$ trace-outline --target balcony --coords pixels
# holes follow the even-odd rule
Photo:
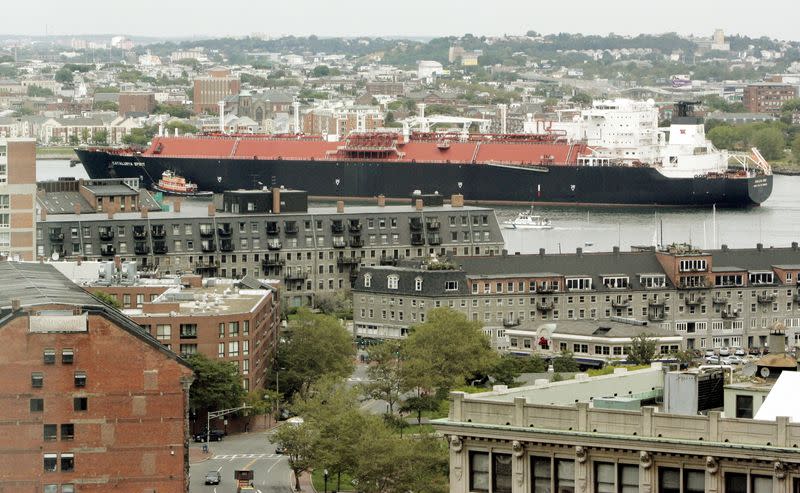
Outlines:
[[[232,230],[229,224],[225,223],[227,224],[223,224],[217,228],[217,232],[219,237],[224,237],[226,238],[231,236],[232,234]]]
[[[662,311],[648,311],[648,320],[652,322],[659,322],[664,320],[665,318],[665,313]]]
[[[379,265],[384,266],[397,266],[398,262],[398,259],[393,257],[381,256],[379,259]]]
[[[305,281],[308,277],[308,273],[304,271],[296,270],[290,270],[285,274],[284,279],[287,282],[298,282]]]
[[[64,258],[65,256],[65,252],[62,246],[54,246],[51,250],[51,255],[56,255],[60,258]]]
[[[165,229],[162,227],[153,227],[151,231],[151,236],[154,238],[159,239],[163,239],[165,236]]]
[[[49,238],[51,242],[60,242],[64,241],[64,234],[60,231],[62,230],[51,230],[49,234]]]
[[[429,234],[427,240],[429,245],[440,245],[441,243],[441,236],[438,234]]]
[[[679,289],[708,289],[709,287],[708,283],[704,279],[696,282],[692,281],[686,281],[684,277],[678,286]]]
[[[156,254],[165,254],[168,252],[168,248],[165,241],[156,241],[153,245],[153,253]]]
[[[276,238],[272,238],[267,240],[267,246],[268,250],[272,250],[273,251],[278,250],[282,248],[282,244],[280,240]]]
[[[411,235],[411,244],[415,246],[425,245],[425,239],[423,235],[419,233],[415,233]]]
[[[214,229],[210,226],[212,225],[201,225],[199,229],[199,233],[201,238],[209,238],[214,236]]]
[[[513,318],[515,319],[504,319],[503,322],[503,326],[507,328],[519,326],[522,322],[517,318]]]
[[[688,297],[684,300],[686,305],[689,306],[698,306],[704,303],[705,302],[705,298],[704,296],[701,296],[697,297]]]
[[[347,245],[347,243],[343,237],[334,237],[332,241],[332,244],[334,248],[345,248]]]
[[[216,245],[213,241],[207,240],[201,242],[201,251],[205,253],[215,252],[216,250]]]
[[[554,308],[554,302],[537,302],[536,307],[539,312],[547,313],[548,312],[553,310]]]
[[[114,236],[114,232],[113,229],[109,228],[101,228],[99,231],[99,237],[101,241],[109,241],[113,240]]]
[[[273,268],[278,269],[282,268],[285,264],[285,260],[273,258],[268,257],[262,260],[262,267],[267,269]]]
[[[664,307],[665,305],[665,301],[661,299],[649,299],[648,302],[648,306],[657,308],[658,307]]]
[[[150,250],[148,243],[138,242],[134,244],[134,253],[137,255],[144,255],[149,254]]]
[[[540,285],[536,292],[542,294],[549,294],[554,293],[556,292],[556,288],[554,286],[550,285],[542,285],[541,287]]]
[[[712,299],[712,304],[715,305],[725,305],[729,302],[728,298],[723,297],[719,296],[714,296]]]
[[[739,318],[740,314],[740,313],[738,309],[733,309],[735,310],[723,310],[721,313],[723,319],[734,319]]]
[[[757,302],[760,304],[770,304],[774,303],[776,299],[776,295],[774,294],[758,294],[757,297]]]
[[[295,221],[288,221],[284,223],[285,233],[287,235],[294,235],[298,233],[299,229]],[[277,226],[277,222],[274,226],[274,232],[271,232],[270,223],[267,223],[267,234],[278,234],[280,228]]]
[[[364,242],[360,236],[355,236],[350,238],[350,246],[353,248],[361,248],[364,246]]]
[[[792,301],[795,303],[799,303],[800,305],[800,293],[794,293],[792,297]]]
[[[360,264],[361,260],[360,258],[352,257],[339,257],[337,260],[337,264],[341,266],[347,266],[351,267],[353,266],[357,266]]]
[[[100,252],[102,256],[112,256],[116,254],[116,250],[114,246],[110,244],[105,244],[107,245],[101,245]]]
[[[410,219],[410,227],[411,231],[421,231],[423,228],[423,224],[420,218],[418,217],[413,217],[411,218]]]
[[[133,228],[133,238],[135,239],[142,240],[147,238],[147,230],[143,227],[138,226]]]
[[[432,219],[434,220],[429,220],[426,224],[426,229],[430,231],[433,230],[439,230],[440,228],[440,221],[437,219]]]
[[[348,229],[351,234],[357,234],[361,233],[362,229],[362,226],[359,221],[350,221],[350,223]]]
[[[334,234],[340,234],[344,233],[344,226],[341,220],[333,220],[331,224],[331,232]]]
[[[200,274],[215,274],[218,269],[220,265],[219,262],[207,260],[205,261],[200,261],[196,262],[194,267],[195,273]]]
[[[620,299],[616,300],[612,300],[611,303],[613,308],[616,309],[625,309],[629,308],[631,303],[630,300],[626,299]]]
[[[220,251],[223,252],[231,252],[234,250],[234,246],[232,240],[228,238],[225,238],[220,240]]]
[[[266,234],[272,236],[278,235],[280,232],[280,227],[277,222],[271,221],[266,223]],[[286,234],[297,234],[297,227],[295,222],[287,222],[285,227],[286,229]],[[289,228],[291,224],[291,229]]]

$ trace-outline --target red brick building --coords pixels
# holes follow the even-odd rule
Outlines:
[[[226,97],[239,94],[240,90],[240,78],[232,76],[228,70],[223,68],[215,68],[208,71],[208,75],[203,77],[199,77],[194,80],[193,93],[193,98],[194,112],[198,114],[205,113],[218,114],[218,103],[226,98]]]
[[[153,93],[141,92],[123,92],[119,94],[118,107],[118,113],[121,115],[125,115],[131,113],[143,113],[148,114],[152,113],[156,106],[155,96]]]
[[[0,257],[17,257],[22,260],[34,260],[36,251],[35,215],[36,203],[36,154],[35,141],[31,139],[0,139]]]
[[[188,492],[188,396],[193,372],[183,361],[118,312],[104,306],[49,265],[0,262],[0,330],[4,343],[0,349],[0,407],[3,417],[0,421],[0,492],[28,493],[141,492],[178,493]]]
[[[743,95],[743,103],[748,112],[759,113],[768,113],[772,114],[780,112],[784,103],[792,99],[797,97],[797,87],[789,84],[764,82],[766,83],[761,83],[751,84],[745,87]]]

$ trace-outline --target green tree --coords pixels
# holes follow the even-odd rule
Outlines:
[[[314,455],[317,450],[318,443],[316,430],[311,426],[305,423],[300,424],[286,423],[278,428],[270,438],[271,443],[278,444],[284,448],[284,454],[288,459],[288,465],[293,472],[295,479],[295,483],[294,487],[295,491],[300,491],[300,485],[299,480],[301,475],[313,467],[314,459]]]
[[[179,105],[161,104],[157,104],[152,114],[168,114],[171,116],[178,118],[188,118],[192,116],[192,112],[190,108],[185,106]]]
[[[523,358],[521,363],[521,367],[520,369],[522,373],[542,373],[546,372],[548,366],[544,359],[537,354],[535,354],[528,358]]]
[[[100,111],[118,111],[118,104],[112,101],[96,101],[93,105],[93,109]]]
[[[258,389],[248,392],[243,401],[249,408],[246,413],[250,416],[267,416],[275,413],[275,420],[277,417],[280,401],[280,395],[277,391],[269,389]]]
[[[337,319],[330,316],[315,314],[306,309],[302,309],[289,321],[287,333],[278,348],[278,364],[280,368],[280,389],[283,394],[288,396],[312,384],[325,375],[331,375],[343,378],[351,374],[353,369],[353,359],[355,354],[351,335],[342,326]]]
[[[138,145],[143,146],[149,143],[157,131],[157,126],[153,125],[154,126],[145,126],[141,128],[132,128],[127,135],[122,136],[122,142],[127,145]]]
[[[94,143],[100,145],[108,145],[108,132],[103,129],[94,132],[93,139]]]
[[[174,121],[168,122],[165,126],[165,130],[170,133],[174,133],[174,130],[177,129],[181,135],[188,134],[195,134],[199,131],[197,127],[188,123],[180,121]]]
[[[588,107],[592,105],[593,100],[592,96],[586,93],[581,92],[577,92],[570,100],[572,102],[579,105],[584,107]]]
[[[68,142],[70,146],[78,146],[80,142],[79,137],[75,134],[71,134],[69,137]]]
[[[756,131],[753,137],[753,143],[759,150],[765,159],[770,160],[778,160],[783,158],[785,143],[784,135],[781,131],[775,128],[766,128]]]
[[[791,149],[792,147],[792,152],[795,162],[800,163],[800,134],[799,134],[793,139]]]
[[[417,389],[417,394],[405,399],[400,408],[401,413],[414,413],[417,419],[417,423],[421,425],[422,414],[425,412],[434,412],[439,410],[442,401],[436,395],[425,392],[421,389]]]
[[[330,72],[330,68],[326,65],[319,65],[314,68],[312,72],[312,76],[316,78],[329,76],[331,71]]]
[[[521,358],[510,354],[505,354],[496,361],[493,367],[489,370],[489,374],[493,377],[496,383],[506,385],[514,385],[521,372]]]
[[[198,353],[188,357],[189,362],[194,371],[195,379],[190,388],[190,405],[191,409],[210,411],[233,408],[241,406],[245,396],[245,392],[242,386],[241,377],[236,366],[231,362],[213,360],[202,354]]]
[[[27,95],[31,97],[46,97],[54,95],[53,91],[47,88],[43,88],[35,85],[29,85],[27,89]]]
[[[387,402],[389,415],[394,414],[394,408],[401,398],[403,386],[401,367],[401,343],[397,341],[385,341],[380,344],[372,346],[368,349],[369,365],[367,372],[369,382],[363,385],[363,393],[370,398]]]
[[[408,387],[435,391],[442,395],[455,386],[463,384],[468,376],[478,373],[485,373],[494,363],[497,357],[490,345],[488,337],[484,334],[480,323],[469,321],[463,314],[448,308],[437,308],[430,311],[426,322],[413,327],[403,347],[403,368],[404,378]]]
[[[628,361],[636,365],[647,365],[654,359],[656,352],[656,340],[646,333],[641,333],[632,338],[631,345],[628,356]]]
[[[573,373],[579,371],[579,366],[571,353],[567,351],[564,351],[552,360],[552,364],[554,372],[559,373]]]
[[[63,84],[71,84],[73,81],[73,72],[67,67],[65,66],[56,71],[54,77],[56,81]]]
[[[97,291],[93,293],[94,297],[103,303],[117,309],[121,308],[120,302],[113,296],[109,294],[105,293],[101,291]]]
[[[733,149],[735,145],[739,140],[739,132],[734,127],[724,124],[713,128],[707,133],[707,137],[718,149]]]

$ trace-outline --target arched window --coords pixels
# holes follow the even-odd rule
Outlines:
[[[364,287],[368,288],[371,287],[371,282],[372,278],[371,274],[365,274],[364,277]]]
[[[415,291],[422,291],[423,279],[420,277],[416,277],[415,280]]]
[[[398,289],[399,280],[399,276],[392,274],[394,275],[389,275],[387,279],[387,288],[390,289]]]

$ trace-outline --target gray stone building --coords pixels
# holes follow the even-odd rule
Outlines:
[[[729,249],[725,246],[718,250],[704,251],[681,245],[661,250],[645,249],[640,251],[561,254],[508,255],[454,257],[448,271],[432,270],[426,262],[363,268],[354,284],[354,322],[357,335],[377,338],[401,336],[431,308],[446,306],[461,311],[471,320],[481,321],[497,347],[508,344],[506,330],[523,325],[535,327],[554,322],[561,324],[583,320],[612,320],[643,324],[682,336],[685,348],[696,349],[731,347],[762,348],[766,346],[770,327],[777,323],[785,324],[790,345],[800,344],[800,295],[797,288],[800,271],[800,250],[795,242],[788,248]]]
[[[455,205],[425,206],[420,198],[412,205],[388,205],[380,197],[377,205],[308,207],[304,192],[280,190],[227,192],[219,209],[211,203],[194,201],[173,202],[170,210],[153,209],[151,199],[141,199],[141,210],[134,210],[130,186],[92,180],[92,187],[81,186],[81,192],[44,190],[38,195],[37,253],[40,258],[93,259],[120,257],[124,260],[135,260],[142,271],[154,270],[166,274],[194,272],[202,275],[237,278],[247,275],[282,280],[284,299],[290,307],[313,303],[314,294],[349,289],[361,266],[374,266],[436,254],[483,255],[497,254],[502,248],[503,239],[493,210],[481,207],[463,206],[457,195]],[[102,190],[120,191],[118,197]]]

